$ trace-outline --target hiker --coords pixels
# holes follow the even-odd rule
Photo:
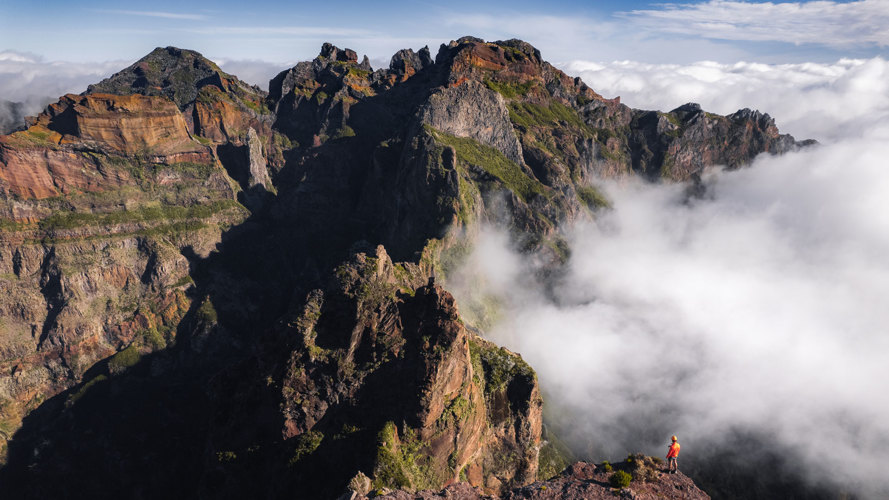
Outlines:
[[[668,448],[668,452],[666,456],[668,463],[668,473],[675,474],[678,470],[678,456],[680,448],[677,437],[674,434],[671,439],[672,443]]]

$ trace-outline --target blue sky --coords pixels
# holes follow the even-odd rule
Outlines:
[[[136,61],[156,47],[172,45],[199,51],[245,81],[265,87],[272,76],[300,61],[314,58],[325,41],[368,55],[374,68],[386,65],[397,49],[429,46],[434,54],[440,44],[467,34],[490,40],[522,38],[540,49],[544,58],[563,69],[580,62],[605,65],[588,84],[618,96],[636,92],[637,105],[654,105],[653,97],[634,90],[645,73],[644,64],[697,66],[689,72],[706,75],[712,68],[701,70],[700,62],[717,62],[726,81],[738,78],[732,65],[744,61],[774,65],[815,63],[840,66],[819,66],[821,72],[845,71],[844,60],[886,59],[889,42],[889,0],[774,2],[719,0],[671,3],[561,0],[458,0],[449,2],[414,0],[379,3],[349,0],[334,2],[284,2],[271,0],[195,2],[164,0],[130,7],[117,1],[93,0],[78,2],[47,0],[39,2],[0,0],[0,99],[31,102],[36,110],[50,97],[77,92]],[[656,105],[668,106],[688,97],[685,86]],[[758,78],[755,66],[745,66],[747,77]],[[800,67],[787,74],[812,72],[812,68]],[[674,69],[658,67],[668,74],[680,74]],[[625,66],[627,60],[643,66]]]
[[[599,2],[567,0],[454,1],[450,2],[402,1],[382,3],[346,0],[333,3],[254,0],[249,2],[225,0],[209,2],[159,1],[132,6],[116,1],[65,2],[56,0],[37,2],[0,0],[0,50],[34,54],[46,60],[77,62],[115,60],[135,60],[157,46],[173,45],[197,50],[212,58],[290,63],[313,57],[324,40],[350,47],[382,63],[398,48],[438,44],[469,33],[488,39],[519,37],[536,44],[551,61],[628,59],[653,62],[671,62],[756,60],[770,63],[837,60],[842,57],[871,57],[885,53],[889,38],[889,0],[775,3],[714,1],[667,4],[643,1]]]

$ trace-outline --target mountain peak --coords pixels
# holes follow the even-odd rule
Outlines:
[[[85,94],[102,93],[124,95],[136,93],[151,96],[164,96],[174,101],[179,108],[183,109],[196,98],[199,88],[212,79],[222,88],[221,78],[234,79],[224,73],[216,64],[195,51],[169,46],[156,48],[129,67],[96,84],[89,86]]]

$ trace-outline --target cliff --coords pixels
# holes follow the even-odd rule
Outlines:
[[[486,495],[512,495],[536,481],[545,457],[556,453],[542,436],[541,398],[535,372],[519,356],[482,339],[478,321],[461,317],[447,287],[448,274],[473,244],[472,236],[481,221],[509,227],[518,247],[546,252],[554,270],[569,257],[556,227],[577,217],[589,217],[610,204],[594,186],[599,178],[634,175],[654,180],[687,181],[711,164],[737,169],[761,152],[778,154],[801,144],[778,132],[769,116],[745,110],[723,118],[689,104],[667,113],[634,110],[601,95],[542,60],[538,50],[518,40],[489,43],[470,37],[442,45],[434,59],[428,49],[398,51],[387,68],[374,70],[353,51],[325,44],[316,59],[300,63],[272,79],[268,93],[239,81],[196,52],[162,47],[80,95],[65,95],[16,133],[0,137],[0,282],[7,293],[0,299],[0,449],[5,455],[0,486],[24,499],[77,491],[84,496],[185,496],[234,497],[335,496],[353,480],[367,479],[375,488],[434,489],[462,481]]]

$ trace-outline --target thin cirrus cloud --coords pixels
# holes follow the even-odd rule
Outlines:
[[[146,11],[124,10],[100,10],[100,12],[111,14],[125,15],[129,16],[146,17],[174,20],[202,20],[206,19],[206,16],[201,14],[185,13],[176,13],[161,11]]]
[[[884,0],[863,0],[844,3],[831,1],[763,3],[713,0],[705,3],[666,4],[659,9],[632,10],[617,15],[653,33],[665,33],[723,40],[767,42],[783,42],[797,44],[812,44],[836,47],[858,47],[866,45],[885,47],[889,44],[889,3]]]
[[[241,35],[254,37],[287,35],[285,36],[312,37],[339,36],[350,37],[379,36],[380,33],[365,29],[356,29],[337,27],[290,26],[255,26],[251,27],[237,26],[215,26],[206,28],[198,27],[187,30],[193,33],[212,35]]]

